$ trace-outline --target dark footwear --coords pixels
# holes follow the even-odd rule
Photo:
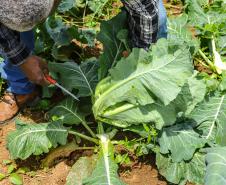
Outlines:
[[[15,118],[21,108],[32,102],[37,96],[38,98],[38,92],[35,91],[31,93],[24,95],[18,95],[7,92],[4,94],[0,101],[0,125],[6,124],[8,122]]]

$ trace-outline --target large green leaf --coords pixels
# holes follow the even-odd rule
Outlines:
[[[202,148],[203,147],[205,143],[205,139],[201,138],[198,133],[196,133],[193,129],[191,125],[190,126],[188,122],[184,124],[179,124],[169,127],[163,129],[161,137],[159,139],[160,148],[160,152],[164,154],[171,153],[172,161],[175,162],[180,162],[183,160],[188,160],[192,159],[193,155],[198,148]]]
[[[98,34],[97,39],[103,44],[104,48],[103,54],[100,56],[99,60],[100,66],[99,75],[99,79],[103,79],[108,73],[108,71],[112,66],[115,63],[122,57],[122,52],[126,49],[124,45],[124,42],[117,37],[117,35],[121,29],[126,29],[126,23],[127,21],[126,12],[122,12],[111,20],[102,22],[100,28],[100,33]]]
[[[98,117],[99,120],[116,126],[124,128],[128,127],[132,125],[138,125],[142,123],[148,123],[152,122],[155,123],[156,128],[160,130],[163,126],[173,125],[176,120],[177,114],[177,113],[175,109],[175,106],[170,104],[171,105],[166,106],[162,104],[160,103],[162,102],[156,102],[151,104],[143,106],[132,106],[134,105],[124,103],[123,105],[119,105],[119,107],[114,107],[108,111],[105,112],[103,117]]]
[[[206,172],[205,181],[205,185],[221,185],[226,184],[226,172],[225,174],[226,168],[226,147],[215,147],[217,148],[213,148],[207,149],[208,152],[206,156],[207,167]]]
[[[119,178],[118,174],[117,173],[118,167],[114,160],[113,146],[112,145],[110,141],[106,135],[101,135],[100,137],[100,141],[101,149],[99,158],[97,161],[96,167],[94,169],[91,176],[85,179],[82,184],[85,185],[125,185]]]
[[[57,45],[59,43],[55,43],[52,47],[52,49],[51,53],[55,60],[65,62],[72,62],[71,56],[73,55],[75,50],[76,50],[76,46],[73,44],[65,45],[61,46]]]
[[[25,159],[32,155],[40,155],[40,154],[49,152],[49,149],[57,147],[58,144],[64,145],[67,141],[68,131],[61,123],[57,122],[52,122],[54,123],[34,124],[30,124],[24,125],[24,123],[21,123],[22,126],[17,129],[17,130],[10,133],[9,134],[7,138],[7,147],[9,150],[11,157],[14,159],[20,158],[21,159]]]
[[[51,71],[60,74],[59,82],[66,88],[70,91],[74,90],[72,89],[78,90],[78,92],[77,96],[82,97],[84,97],[89,96],[94,94],[94,90],[98,81],[98,77],[97,73],[99,67],[97,62],[95,58],[91,58],[79,65],[73,62],[57,63],[49,63],[49,67]]]
[[[204,81],[200,79],[197,78],[197,72],[195,72],[193,76],[188,79],[186,83],[177,97],[172,103],[176,108],[179,111],[177,112],[181,112],[183,114],[180,116],[185,116],[185,117],[191,113],[197,104],[203,101],[206,94],[206,86]]]
[[[121,122],[127,122],[134,119],[135,115],[138,116],[136,120],[141,119],[138,122],[146,121],[145,122],[153,121],[153,114],[159,114],[158,108],[161,112],[165,112],[170,109],[165,106],[174,100],[181,91],[183,85],[192,74],[193,70],[190,53],[186,47],[181,46],[181,48],[175,51],[169,50],[167,40],[163,39],[158,42],[157,45],[152,48],[152,52],[149,53],[139,49],[134,49],[128,58],[124,58],[119,61],[115,68],[111,69],[110,76],[99,83],[96,89],[95,96],[95,101],[93,109],[96,119],[105,119],[106,122],[112,122],[106,119],[111,119],[117,121],[114,116],[118,116],[120,114],[125,114],[120,116],[120,123]],[[151,108],[154,113],[149,113]],[[138,115],[131,113],[135,111]],[[145,106],[151,107],[147,109]],[[127,111],[131,111],[129,115]],[[121,119],[123,116],[125,120]],[[157,108],[155,110],[155,104]],[[144,120],[142,117],[143,114]]]
[[[193,158],[189,161],[173,162],[170,156],[164,155],[157,153],[156,158],[156,163],[160,173],[162,175],[166,178],[166,180],[172,183],[177,184],[186,184],[186,180],[187,181],[197,184],[203,184],[204,180],[204,173],[205,164],[204,155],[200,153],[196,153]]]
[[[67,181],[66,185],[83,185],[82,182],[84,179],[89,177],[92,173],[96,164],[97,160],[96,156],[94,155],[90,157],[82,157],[78,159],[78,160],[73,166],[67,177]]]
[[[226,104],[226,97],[225,95],[219,96],[221,95],[214,95],[206,98],[206,100],[202,103],[195,109],[194,110],[189,117],[190,119],[194,120],[195,124],[199,125],[199,129],[203,132],[202,134],[204,138],[211,140],[215,140],[216,143],[221,145],[224,146],[226,145],[226,108],[225,110]]]
[[[45,25],[47,31],[50,36],[54,41],[56,45],[60,46],[65,45],[63,46],[68,45],[71,43],[72,39],[80,37],[78,35],[78,28],[74,26],[70,27],[63,23],[62,18],[60,17],[52,17],[54,16],[50,17],[46,20]]]
[[[175,18],[175,17],[169,19],[168,22],[168,28],[169,32],[168,35],[168,39],[175,44],[175,43],[182,44],[187,44],[190,48],[190,50],[192,54],[196,53],[199,48],[199,43],[198,39],[194,38],[192,35],[192,34],[187,25],[188,20],[188,16],[185,14],[184,14],[180,16]]]
[[[48,112],[49,117],[50,116],[54,116],[55,115],[60,117],[60,121],[64,124],[77,124],[81,123],[85,121],[85,117],[78,109],[78,107],[77,102],[76,102],[71,98],[67,98],[57,105],[52,109]]]
[[[156,127],[159,131],[163,126],[167,126],[171,125],[175,123],[177,117],[183,117],[189,115],[191,111],[195,108],[195,106],[203,100],[206,92],[206,86],[203,80],[196,79],[196,72],[192,77],[188,78],[187,82],[186,82],[178,96],[169,105],[165,106],[160,102],[156,102],[148,105],[142,106],[136,106],[132,108],[130,104],[123,103],[119,108],[115,107],[113,112],[110,108],[110,110],[105,111],[105,118],[101,118],[102,121],[121,127],[127,127],[133,124],[138,124],[146,122],[154,122]],[[131,108],[127,110],[127,106]],[[124,107],[126,111],[122,111]]]

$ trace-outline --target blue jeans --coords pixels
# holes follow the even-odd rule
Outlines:
[[[17,94],[28,94],[32,92],[34,90],[35,86],[35,85],[30,82],[18,66],[13,66],[6,58],[5,61],[1,63],[0,64],[0,70],[1,76],[2,78],[7,80],[8,84],[8,88],[7,91]],[[34,35],[32,31],[27,31],[29,32],[25,32],[21,33],[21,38],[24,43],[33,51],[34,49]]]
[[[158,39],[163,38],[167,38],[167,15],[166,10],[163,4],[163,0],[159,0],[159,28],[158,35]]]

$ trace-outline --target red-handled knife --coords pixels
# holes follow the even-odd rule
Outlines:
[[[46,79],[49,83],[54,85],[61,89],[62,91],[69,95],[74,99],[78,101],[80,100],[73,94],[66,89],[58,83],[57,82],[56,80],[51,77],[51,76],[46,74],[45,77]]]

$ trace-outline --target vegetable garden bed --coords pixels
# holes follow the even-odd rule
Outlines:
[[[36,52],[48,59],[51,75],[68,89],[79,97],[79,103],[68,97],[53,105],[48,103],[45,123],[35,124],[30,124],[26,121],[17,120],[16,129],[7,136],[7,147],[12,159],[28,160],[35,156],[38,161],[42,161],[42,167],[49,166],[53,160],[70,155],[72,151],[93,151],[87,155],[78,156],[67,178],[67,184],[94,185],[106,184],[111,185],[133,184],[135,180],[129,181],[119,175],[120,170],[139,159],[152,162],[155,154],[158,171],[168,183],[183,184],[190,182],[194,184],[219,185],[225,184],[226,179],[224,170],[226,163],[225,133],[226,109],[225,86],[226,65],[225,61],[226,13],[226,5],[224,1],[218,0],[212,2],[201,0],[185,0],[182,8],[183,12],[177,17],[170,17],[168,25],[169,34],[167,39],[161,39],[147,51],[130,47],[129,34],[126,25],[126,15],[124,11],[110,19],[101,23],[100,30],[96,36],[95,29],[80,28],[71,16],[76,16],[77,9],[67,1],[60,6],[59,13],[47,19],[44,25],[40,26],[37,30]],[[95,37],[98,41],[99,50],[103,46],[103,50],[98,58],[87,58],[82,46],[78,52],[78,45],[94,46]],[[99,24],[93,20],[95,16],[103,17],[99,10],[106,14],[104,7],[99,6],[91,16],[92,27]],[[15,168],[6,175],[2,174],[2,178],[18,177]],[[55,87],[44,89],[44,97],[50,97]],[[130,54],[127,58],[122,55],[125,51]],[[92,11],[94,4],[87,4]],[[82,25],[87,17],[82,17]],[[152,180],[143,183],[152,184]],[[155,180],[159,174],[155,173]],[[140,174],[137,170],[134,175]],[[143,181],[136,182],[141,185]]]

